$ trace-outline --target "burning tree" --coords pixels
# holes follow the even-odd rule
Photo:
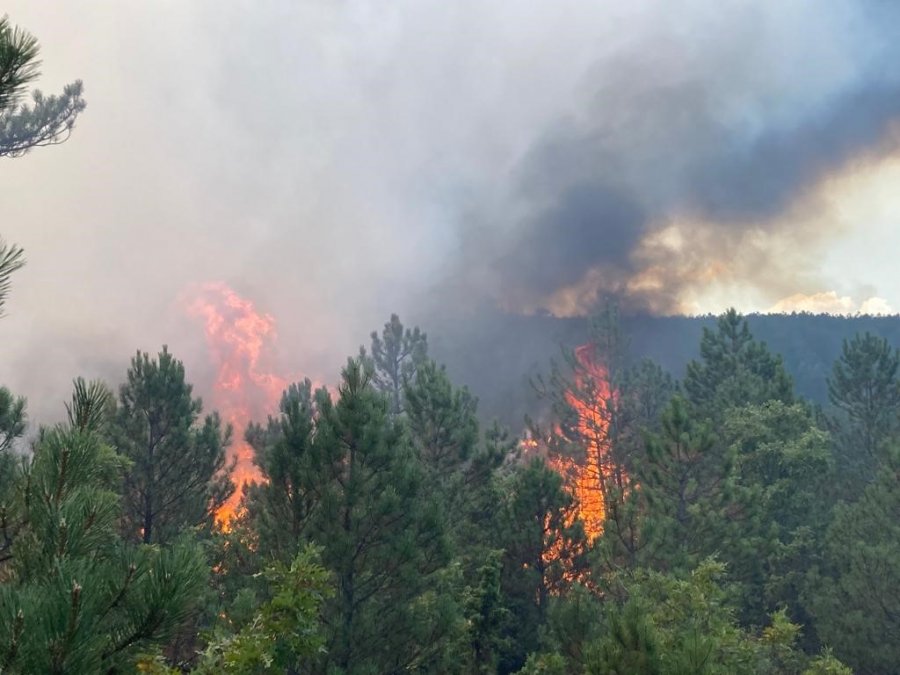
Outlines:
[[[640,533],[641,506],[635,478],[646,459],[645,432],[657,430],[661,413],[676,390],[675,382],[658,365],[645,361],[626,366],[626,340],[620,330],[617,309],[611,305],[590,324],[589,341],[571,351],[564,351],[562,363],[552,363],[550,377],[535,382],[538,392],[550,400],[555,420],[550,431],[543,431],[532,425],[532,443],[548,456],[549,464],[564,477],[567,489],[574,498],[576,507],[572,517],[581,520],[589,543],[602,543],[601,553],[607,567],[634,566],[647,538]]]
[[[622,380],[623,339],[619,330],[616,309],[610,307],[591,324],[590,341],[571,351],[563,351],[564,363],[552,363],[549,379],[540,378],[535,382],[538,392],[550,399],[556,423],[552,431],[547,433],[532,425],[533,438],[545,439],[550,465],[560,473],[576,502],[575,516],[582,521],[589,542],[596,540],[603,531],[605,522],[623,502],[629,486],[624,442],[628,427],[619,384]]]

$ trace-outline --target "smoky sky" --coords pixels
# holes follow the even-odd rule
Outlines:
[[[154,351],[166,343],[186,364],[201,393],[214,374],[201,326],[185,311],[187,293],[206,282],[224,282],[276,319],[278,336],[270,360],[283,377],[333,381],[339,366],[392,311],[419,324],[478,305],[516,312],[551,310],[554,294],[567,287],[588,288],[570,312],[588,312],[596,291],[623,294],[637,307],[678,312],[686,292],[700,288],[712,268],[772,298],[835,288],[814,266],[833,229],[830,225],[794,227],[793,215],[825,179],[894,150],[895,121],[900,110],[896,3],[848,0],[780,2],[660,0],[594,3],[570,0],[549,3],[323,0],[153,2],[12,0],[3,7],[12,21],[35,33],[43,48],[42,89],[51,93],[77,77],[83,80],[88,107],[67,144],[0,163],[0,235],[25,247],[29,265],[17,274],[0,329],[7,356],[0,360],[0,382],[28,396],[37,418],[58,412],[74,375],[120,380],[135,349]],[[684,242],[678,250],[653,245],[653,237],[675,221]]]
[[[640,51],[658,49],[657,60],[640,54],[619,54],[605,67],[589,70],[580,86],[587,92],[577,110],[538,137],[513,172],[510,191],[502,207],[486,217],[514,221],[498,229],[474,229],[469,251],[480,250],[498,296],[545,298],[583,278],[590,270],[600,270],[598,302],[611,293],[639,309],[677,311],[683,267],[655,272],[664,276],[665,285],[630,296],[625,282],[651,264],[658,268],[661,260],[638,256],[641,241],[676,217],[689,221],[681,227],[696,255],[703,247],[708,257],[741,255],[734,242],[749,229],[790,230],[791,220],[780,218],[822,181],[856,163],[895,152],[900,111],[900,75],[894,65],[897,59],[898,13],[885,4],[859,3],[846,18],[845,31],[867,37],[841,57],[854,74],[800,97],[808,82],[777,83],[778,72],[765,69],[796,66],[755,60],[753,51],[781,52],[785,58],[801,59],[810,70],[820,67],[801,29],[790,37],[794,44],[772,44],[764,22],[749,12],[746,34],[735,24],[712,39],[699,35],[678,45],[645,43],[633,47]],[[748,48],[747,63],[728,60],[729,40],[744,34],[760,42],[752,47],[738,38],[740,48]],[[770,85],[793,87],[785,92],[790,105],[776,99]],[[786,274],[762,259],[756,274]],[[694,239],[690,220],[699,221],[705,235]],[[825,227],[808,233],[811,242],[828,234]],[[799,257],[796,266],[809,264]],[[743,100],[744,109],[731,99]]]

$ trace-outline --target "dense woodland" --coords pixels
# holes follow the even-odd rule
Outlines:
[[[799,396],[781,357],[753,336],[745,318],[730,310],[703,330],[697,357],[679,382],[654,361],[632,361],[617,312],[610,306],[595,319],[584,344],[547,365],[532,384],[543,403],[523,432],[480,423],[476,397],[430,357],[427,336],[392,317],[346,365],[334,393],[301,381],[284,391],[278,411],[244,429],[231,429],[196,396],[182,362],[167,350],[135,354],[118,384],[75,378],[63,424],[29,427],[25,400],[0,387],[0,672],[9,673],[489,673],[564,674],[743,673],[824,674],[896,672],[900,657],[900,360],[895,342],[869,332],[847,339],[824,380],[828,403],[815,406]],[[80,83],[30,106],[19,103],[22,87],[34,78],[35,41],[4,22],[0,23],[0,156],[64,140],[83,106]],[[252,446],[261,480],[236,487],[227,450],[238,433]],[[0,246],[0,307],[24,258],[20,248]],[[242,490],[241,510],[223,529],[215,514],[235,490]]]
[[[552,402],[553,418],[533,421],[528,443],[496,427],[480,428],[475,397],[428,357],[426,336],[392,318],[359,356],[348,360],[336,395],[300,382],[284,392],[279,412],[245,430],[263,479],[244,488],[241,512],[224,532],[213,517],[233,489],[225,454],[232,432],[194,396],[182,364],[168,352],[135,355],[116,394],[104,383],[76,380],[65,424],[37,430],[27,450],[16,442],[26,434],[25,402],[2,389],[0,659],[4,672],[128,672],[134,669],[208,672],[793,673],[891,672],[898,660],[900,556],[897,440],[900,436],[900,355],[885,339],[867,333],[848,340],[828,379],[830,406],[820,410],[797,398],[781,360],[750,334],[745,320],[732,310],[702,335],[701,356],[678,383],[652,361],[617,369],[623,341],[612,311],[594,323],[590,365],[574,356],[552,365],[535,387]],[[602,533],[591,540],[559,456],[594,469],[588,474],[603,502]]]

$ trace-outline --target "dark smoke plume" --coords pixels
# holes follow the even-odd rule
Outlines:
[[[846,55],[857,76],[827,90],[806,92],[805,83],[797,81],[791,106],[767,99],[766,74],[756,71],[753,49],[742,59],[729,61],[726,34],[717,42],[638,46],[651,55],[628,52],[598,66],[585,79],[586,97],[580,108],[545,132],[520,160],[499,206],[471,218],[491,222],[468,230],[462,264],[474,286],[487,287],[501,305],[513,311],[547,311],[566,315],[590,313],[591,305],[615,295],[630,309],[667,313],[682,311],[684,290],[724,277],[783,293],[797,292],[827,228],[812,229],[796,220],[827,178],[895,152],[900,141],[900,72],[896,67],[900,46]],[[886,6],[872,6],[865,25],[886,44],[899,16]],[[763,30],[758,37],[761,45],[777,50]]]

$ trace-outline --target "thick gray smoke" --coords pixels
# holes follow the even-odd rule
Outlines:
[[[474,214],[499,226],[472,228],[463,267],[480,272],[475,285],[486,285],[513,310],[583,313],[610,294],[637,310],[679,312],[684,288],[724,275],[786,293],[801,291],[803,275],[811,272],[816,250],[831,234],[825,221],[813,230],[796,223],[796,213],[828,177],[894,153],[900,142],[900,71],[893,65],[900,56],[900,13],[886,3],[861,3],[845,7],[843,34],[829,37],[839,76],[829,79],[829,67],[812,38],[823,15],[812,13],[795,34],[777,22],[787,19],[771,6],[754,11],[745,5],[732,15],[724,13],[681,41],[637,42],[586,72],[575,109],[536,139],[514,171],[503,200],[488,213]],[[647,244],[675,223],[680,244],[676,247]],[[866,37],[855,44],[840,45],[847,32]],[[800,251],[777,246],[779,237],[801,246]],[[581,284],[581,288],[560,301],[559,290]],[[721,269],[698,275],[709,264]]]
[[[37,418],[58,414],[74,374],[120,379],[135,349],[156,350],[165,342],[185,361],[201,392],[214,375],[201,326],[185,312],[185,292],[209,281],[223,281],[274,318],[279,332],[273,367],[290,379],[301,374],[332,382],[341,363],[393,311],[421,323],[475,306],[522,312],[584,313],[605,293],[621,294],[636,307],[665,313],[689,307],[685,298],[724,278],[774,301],[792,293],[823,290],[816,263],[834,226],[814,218],[823,181],[894,151],[893,124],[900,110],[896,3],[851,0],[779,2],[673,0],[519,3],[464,0],[215,2],[123,3],[116,0],[58,3],[11,0],[3,10],[42,41],[45,91],[83,78],[88,107],[68,144],[0,163],[0,235],[25,247],[30,264],[17,275],[0,331],[7,352],[0,362],[0,382],[28,396]]]

